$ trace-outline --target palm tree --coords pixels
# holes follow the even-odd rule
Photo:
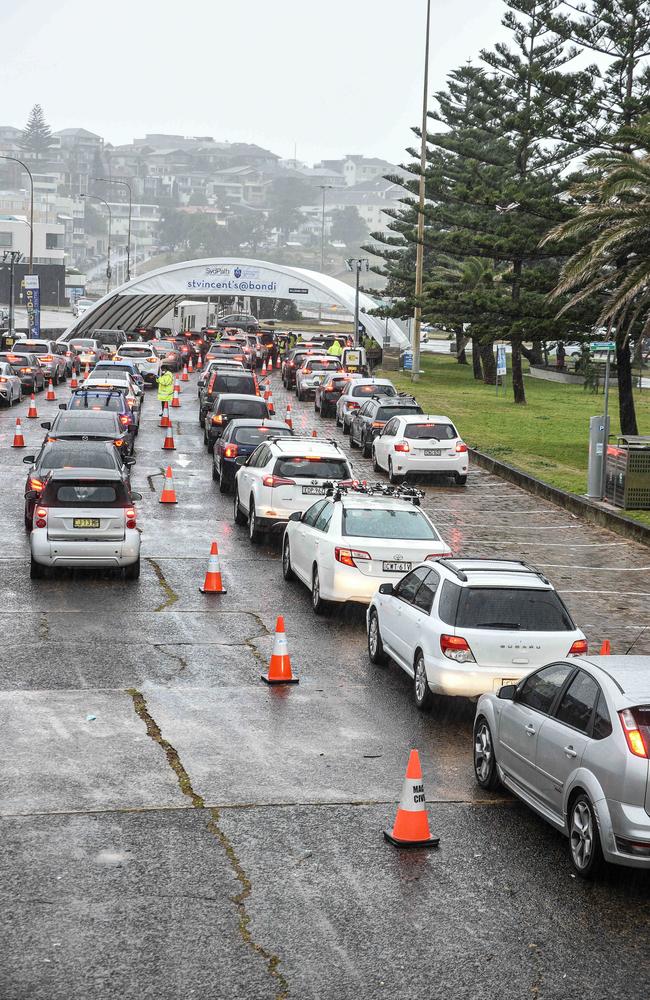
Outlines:
[[[614,152],[590,156],[586,164],[595,173],[573,189],[575,195],[586,200],[575,216],[550,231],[542,243],[572,241],[581,247],[566,261],[551,299],[569,296],[559,315],[587,300],[595,302],[599,310],[595,325],[605,326],[615,339],[618,376],[620,425],[624,434],[638,434],[632,387],[630,341],[644,336],[650,325],[650,156],[639,158],[630,153]]]

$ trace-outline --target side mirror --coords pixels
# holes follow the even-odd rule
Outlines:
[[[59,410],[67,410],[67,404],[63,403],[60,403],[58,407]]]
[[[248,456],[238,456],[235,460],[237,465],[242,466],[246,465],[248,461]]]
[[[379,589],[379,593],[389,596],[394,594],[394,587],[392,583],[385,583],[380,585]]]
[[[294,512],[289,516],[289,521],[293,521],[298,522],[302,521],[303,516],[301,512]]]
[[[144,499],[143,498],[142,494],[138,492],[132,491],[131,494],[131,500],[136,501],[141,501]]]
[[[500,699],[513,701],[517,689],[517,685],[513,684],[507,684],[502,686],[501,686],[497,693],[497,697]]]
[[[51,428],[51,422],[47,421],[41,423],[41,427],[46,430],[50,430]]]
[[[128,456],[123,458],[123,464],[128,467],[130,467],[136,464],[136,460],[134,457]]]
[[[33,464],[35,460],[35,455],[27,455],[29,456],[24,456],[23,461],[26,464]]]
[[[24,497],[28,500],[36,500],[40,499],[40,493],[35,490],[27,490]]]

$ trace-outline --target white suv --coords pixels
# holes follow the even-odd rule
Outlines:
[[[377,471],[387,471],[391,483],[399,482],[408,474],[439,473],[452,476],[458,485],[466,485],[468,472],[468,447],[461,439],[454,425],[448,417],[427,414],[396,416],[389,420],[372,444],[373,468]]]
[[[418,707],[429,708],[434,694],[474,697],[517,681],[536,668],[552,661],[587,654],[587,642],[552,585],[540,572],[522,562],[496,559],[449,559],[422,563],[394,585],[383,584],[369,606],[367,618],[369,656],[373,663],[383,662],[387,654],[414,679],[414,696]]]
[[[281,437],[270,439],[259,446],[247,459],[237,460],[241,466],[235,477],[234,498],[234,519],[237,524],[248,523],[250,540],[257,543],[265,531],[283,526],[294,512],[302,512],[311,507],[315,499],[326,494],[328,485],[335,481],[352,484],[352,471],[347,457],[336,442],[310,438]]]
[[[380,396],[393,397],[399,394],[390,380],[378,378],[354,378],[347,385],[338,400],[336,406],[336,424],[343,427],[343,433],[347,435],[350,431],[350,425],[353,411],[357,409],[369,398],[373,396]]]
[[[132,361],[145,383],[156,385],[161,369],[161,360],[148,344],[136,342],[128,342],[122,345],[114,359],[116,362],[123,361]]]

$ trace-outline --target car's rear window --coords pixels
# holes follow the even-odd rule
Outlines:
[[[116,345],[125,342],[126,336],[122,333],[118,331],[97,331],[97,339],[99,343],[109,345]]]
[[[462,587],[459,594],[455,622],[456,627],[548,632],[555,631],[572,631],[575,626],[555,591],[550,590],[515,588]]]
[[[305,366],[314,370],[341,369],[341,364],[338,360],[325,358],[319,359],[309,360],[305,362]]]
[[[327,386],[333,388],[337,390],[343,389],[347,383],[348,379],[343,377],[339,378],[332,379],[327,382]]]
[[[410,415],[414,415],[421,412],[421,407],[415,403],[413,406],[393,406],[381,407],[377,410],[376,419],[380,421],[387,421],[395,416]]]
[[[84,445],[52,443],[46,447],[38,464],[39,469],[43,471],[64,468],[98,468],[115,469],[117,465],[114,454],[104,446],[97,447],[89,443]]]
[[[172,342],[168,341],[155,341],[155,340],[151,342],[152,347],[169,351],[176,349],[176,345]]]
[[[136,357],[143,356],[147,356],[151,354],[151,350],[149,346],[145,345],[123,345],[120,349],[120,354],[128,357],[131,356]]]
[[[75,347],[90,348],[95,349],[97,346],[97,342],[93,340],[87,339],[77,339],[70,341],[70,345]]]
[[[101,395],[85,394],[79,396],[75,395],[71,398],[69,405],[69,410],[89,410],[99,412],[105,411],[122,412],[124,408],[124,398],[121,394]]]
[[[113,414],[103,413],[90,410],[86,411],[70,411],[62,412],[56,417],[52,427],[52,433],[59,431],[76,431],[85,433],[91,436],[95,434],[111,434],[115,432],[117,418]]]
[[[368,397],[373,396],[395,396],[397,393],[394,387],[390,385],[384,385],[364,384],[353,387],[352,396],[364,396]]]
[[[406,426],[403,433],[403,437],[414,440],[424,440],[433,439],[441,441],[454,439],[458,436],[456,430],[453,425],[446,423],[414,423]]]
[[[256,394],[255,381],[253,376],[234,374],[217,374],[209,390],[214,394],[223,393]]]
[[[218,412],[226,414],[237,414],[243,417],[268,416],[268,407],[264,400],[252,396],[249,400],[235,399],[221,399],[218,405]]]
[[[22,341],[16,343],[16,349],[21,349],[27,352],[37,354],[45,354],[50,353],[50,348],[45,344],[36,343],[34,342]]]
[[[292,457],[278,457],[274,471],[274,475],[285,478],[301,478],[342,480],[350,477],[350,471],[346,460],[335,458]]]
[[[83,507],[124,506],[128,500],[124,485],[120,482],[104,482],[100,480],[88,480],[81,479],[62,482],[53,481],[47,484],[42,495],[42,502],[45,506],[56,507],[78,506]]]
[[[438,540],[439,536],[418,509],[386,509],[370,506],[366,508],[351,508],[343,510],[343,535],[359,537],[419,540]]]
[[[249,445],[256,446],[271,436],[275,437],[280,436],[292,436],[290,428],[279,428],[275,427],[271,428],[242,427],[235,430],[232,440],[234,443],[245,446]]]

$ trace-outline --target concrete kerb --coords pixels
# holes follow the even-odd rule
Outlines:
[[[650,527],[642,524],[622,515],[605,509],[585,498],[553,486],[524,471],[472,448],[468,448],[471,458],[479,466],[511,483],[516,485],[561,507],[587,521],[610,530],[642,544],[650,547]]]

